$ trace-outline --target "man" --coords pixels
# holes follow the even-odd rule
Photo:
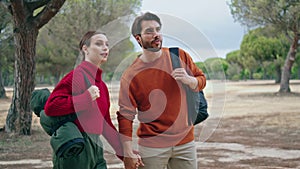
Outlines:
[[[179,52],[182,68],[178,68],[173,71],[169,50],[168,48],[162,48],[162,40],[161,29],[162,25],[160,19],[157,15],[148,12],[136,18],[132,26],[132,34],[142,48],[143,52],[124,73],[121,78],[120,84],[119,103],[119,111],[117,112],[120,132],[124,150],[124,161],[126,169],[135,169],[138,164],[140,169],[197,169],[196,148],[194,142],[194,127],[189,125],[185,90],[182,85],[184,84],[196,91],[202,90],[206,84],[206,79],[203,72],[194,64],[188,53],[179,48]],[[137,132],[139,147],[139,152],[142,158],[141,162],[132,151],[132,142],[133,120],[137,114],[139,125]]]

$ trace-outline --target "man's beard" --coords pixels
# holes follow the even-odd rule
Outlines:
[[[162,40],[160,40],[160,44],[157,48],[155,45],[155,47],[151,44],[155,41],[160,39],[158,38],[155,39],[149,43],[150,42],[144,42],[142,38],[142,47],[147,50],[153,52],[157,52],[161,50],[162,46]]]

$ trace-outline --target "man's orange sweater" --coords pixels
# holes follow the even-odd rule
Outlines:
[[[193,126],[188,126],[188,117],[187,110],[186,95],[181,83],[176,81],[171,75],[173,70],[170,55],[168,48],[163,48],[161,56],[152,62],[148,63],[143,62],[141,59],[137,58],[130,67],[126,70],[122,76],[119,97],[119,104],[120,108],[118,113],[119,131],[122,135],[123,141],[128,140],[132,140],[133,122],[136,114],[140,123],[137,133],[139,140],[139,144],[148,147],[168,147],[188,143],[194,139]],[[197,90],[202,90],[206,84],[206,79],[203,72],[194,64],[189,54],[179,48],[179,52],[181,61],[181,66],[185,68],[197,78],[198,82],[198,86]]]

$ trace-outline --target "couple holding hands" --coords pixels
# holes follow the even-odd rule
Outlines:
[[[103,145],[99,136],[102,135],[114,149],[118,158],[124,162],[125,169],[197,169],[197,158],[194,140],[194,127],[188,123],[188,116],[185,90],[181,85],[186,85],[196,91],[202,90],[206,84],[206,79],[204,74],[194,63],[188,53],[179,48],[179,52],[182,68],[172,69],[169,49],[161,46],[163,38],[161,31],[162,24],[159,17],[153,13],[147,12],[135,18],[131,28],[131,33],[142,48],[142,52],[126,70],[120,80],[119,103],[119,110],[117,111],[118,131],[113,124],[110,115],[110,102],[108,89],[102,78],[102,72],[101,65],[107,61],[109,54],[108,39],[104,33],[96,31],[89,31],[82,38],[79,44],[80,51],[83,56],[83,60],[77,67],[62,78],[50,95],[45,105],[44,109],[46,116],[62,116],[77,112],[77,118],[74,122],[84,137],[84,149],[78,156],[68,158],[60,157],[53,153],[53,169],[106,169],[107,165],[103,152]],[[138,150],[134,150],[132,141],[133,131],[133,122],[137,115],[139,126],[137,130],[138,144]],[[90,85],[85,84],[86,80],[90,81]]]

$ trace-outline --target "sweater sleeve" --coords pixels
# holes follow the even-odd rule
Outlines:
[[[111,120],[109,113],[107,113],[106,117],[105,115],[105,120],[103,125],[104,125],[103,129],[103,133],[102,133],[106,140],[108,141],[115,151],[117,156],[123,156],[123,150],[120,138],[120,134],[119,133],[116,129]]]
[[[73,79],[73,73],[71,72],[62,79],[55,88],[48,99],[45,106],[45,111],[46,115],[51,116],[60,116],[70,114],[77,112],[85,111],[88,107],[87,105],[91,104],[92,100],[91,96],[87,90],[82,90],[86,88],[86,86],[83,86],[83,80],[80,82],[80,77]],[[83,93],[80,93],[79,88],[81,88],[82,92]],[[83,76],[81,78],[83,79]],[[76,90],[78,91],[73,91]]]
[[[197,66],[193,61],[191,57],[188,53],[181,49],[179,50],[180,54],[180,56],[181,60],[185,63],[181,63],[183,64],[183,67],[185,67],[189,74],[192,75],[197,78],[198,82],[198,87],[194,90],[198,91],[203,90],[205,88],[206,84],[206,79],[205,75],[201,69],[197,67]]]
[[[109,143],[112,147],[116,153],[117,156],[122,160],[123,153],[123,149],[120,138],[120,135],[116,128],[112,122],[112,118],[111,120],[109,109],[108,110],[105,114],[104,120],[103,123],[103,133],[102,133],[105,138]],[[106,87],[107,93],[107,97],[108,107],[110,107],[110,99],[109,93],[107,88]]]
[[[132,139],[133,125],[133,121],[137,112],[136,107],[137,109],[137,105],[136,103],[133,95],[130,89],[130,85],[126,79],[127,78],[122,77],[120,82],[119,101],[119,110],[117,113],[117,117],[119,125],[119,131],[121,135],[121,141],[131,141]]]

